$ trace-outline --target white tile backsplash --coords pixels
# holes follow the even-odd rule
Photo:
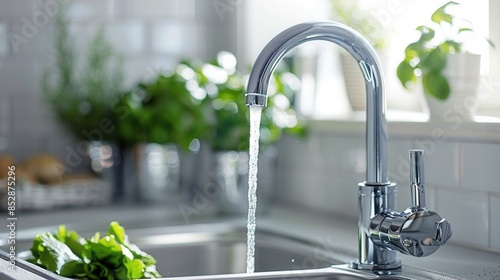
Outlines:
[[[455,242],[477,245],[487,247],[489,243],[489,217],[488,196],[484,194],[483,195],[457,191],[453,190],[438,190],[437,205],[436,211],[443,217],[449,221],[452,227],[453,235],[452,237]]]
[[[302,166],[320,166],[323,162],[322,158],[318,158],[313,156],[316,150],[319,150],[319,138],[312,136],[310,137],[297,139],[296,137],[290,137],[285,135],[282,139],[279,147],[280,151],[280,161],[284,163],[291,164],[296,164]]]
[[[46,104],[41,104],[41,100],[29,97],[30,96],[13,96],[12,101],[12,122],[13,124],[11,133],[15,134],[25,134],[32,133],[35,135],[42,135],[46,129],[53,125],[52,119],[46,117],[42,117],[42,108]]]
[[[389,170],[388,175],[390,180],[396,183],[400,186],[408,186],[409,182],[409,151],[412,147],[412,143],[408,140],[398,139],[390,139],[388,145],[388,166]]]
[[[25,16],[32,18],[35,11],[36,0],[21,0],[17,1],[7,0],[0,0],[0,18],[6,17],[11,18],[17,18]]]
[[[7,36],[9,31],[9,27],[7,22],[0,22],[0,58],[8,55],[9,51],[10,42]]]
[[[0,63],[0,83],[1,87],[0,90],[1,94],[5,94],[9,93],[19,95],[36,95],[36,93],[39,89],[41,77],[36,65],[36,63],[31,62],[25,62],[19,63],[12,60],[6,60]]]
[[[500,193],[500,185],[498,184],[498,180],[500,161],[500,144],[474,143],[462,143],[461,148],[462,157],[461,164],[461,172],[462,174],[461,187],[473,191],[488,191]]]
[[[114,2],[111,0],[72,0],[68,8],[67,15],[74,20],[97,19],[110,18],[114,16]]]
[[[4,138],[10,135],[11,134],[12,124],[12,103],[10,95],[4,95],[0,96],[0,137],[4,137]]]
[[[164,54],[171,54],[182,55],[187,52],[191,52],[195,49],[195,44],[194,40],[196,31],[193,25],[176,21],[171,21],[167,22],[159,22],[154,24],[151,31],[152,33],[152,50],[157,53]]]
[[[325,190],[321,197],[322,211],[333,212],[346,217],[351,217],[354,221],[357,217],[358,213],[357,196],[358,198],[358,184],[365,179],[363,178],[356,178],[349,176],[345,176],[344,172],[333,172],[330,170],[324,170],[323,173],[325,174],[321,183],[324,186]]]
[[[227,24],[230,20],[226,20],[221,22],[217,22],[213,24],[198,25],[197,34],[197,42],[194,43],[204,47],[199,49],[199,55],[204,59],[209,59],[213,57],[218,51],[224,50],[236,53],[237,49],[236,44],[236,40],[228,41],[227,38],[237,38],[236,25]]]
[[[432,153],[424,152],[425,156],[425,166],[426,186],[438,188],[440,186],[444,186],[454,188],[459,188],[459,144],[454,142],[443,142],[441,143],[435,143],[435,149]]]
[[[44,25],[31,25],[27,26],[25,22],[11,21],[11,28],[9,40],[12,56],[22,58],[29,54],[44,54],[49,52],[52,50],[53,42],[53,27],[48,20]]]
[[[121,21],[109,23],[105,27],[107,38],[116,51],[124,55],[139,54],[143,54],[146,50],[146,30],[145,25],[142,21],[136,20],[129,20],[125,21]]]
[[[126,87],[131,87],[135,85],[140,81],[149,81],[152,79],[156,78],[158,74],[170,71],[174,68],[178,60],[177,56],[161,55],[157,55],[153,56],[149,55],[147,56],[129,56],[124,63],[123,68],[126,79],[124,86]]]
[[[149,19],[157,19],[174,18],[182,15],[184,11],[182,3],[182,0],[127,0],[119,3],[122,5],[126,5],[126,15],[130,17],[137,17]]]
[[[490,246],[496,250],[500,250],[500,195],[496,196],[491,196],[490,199],[490,221],[489,221],[491,226],[490,233]]]
[[[471,246],[499,250],[500,246],[500,205],[500,191],[495,183],[499,165],[495,161],[499,157],[498,152],[500,145],[489,143],[475,143],[471,141],[463,142],[458,139],[451,141],[435,143],[433,147],[426,145],[426,150],[430,149],[431,153],[426,153],[425,161],[426,183],[426,200],[427,208],[435,211],[451,222],[453,232],[452,241]],[[276,198],[285,202],[349,217],[356,219],[357,207],[357,183],[364,180],[364,172],[354,172],[356,157],[364,160],[364,137],[340,132],[330,133],[313,133],[304,140],[286,136],[280,144],[280,173],[277,177],[279,189],[282,195]],[[408,176],[408,149],[413,148],[421,148],[410,134],[407,139],[399,136],[394,139],[388,138],[390,180],[397,183],[397,210],[401,211],[410,206],[411,200]],[[482,183],[489,183],[491,187],[477,187],[473,179],[479,176],[484,177],[476,180]]]
[[[366,165],[366,155],[364,147],[364,141],[362,137],[352,136],[338,136],[323,137],[315,137],[313,142],[312,140],[308,146],[311,153],[310,157],[312,157],[316,165],[327,168],[331,170],[337,170],[346,172],[352,176],[357,173],[362,173],[364,176]]]

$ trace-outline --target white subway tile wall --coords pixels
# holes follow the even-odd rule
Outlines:
[[[144,23],[139,20],[134,19],[130,20],[126,20],[114,21],[110,23],[106,24],[106,37],[109,41],[116,51],[127,57],[131,55],[138,55],[146,53],[148,51],[146,45],[146,33],[147,31]],[[180,54],[178,52],[173,54]]]
[[[189,24],[184,23],[177,21],[173,20],[168,22],[159,22],[154,24],[152,28],[152,51],[157,53],[166,54],[173,54],[182,52],[182,49],[191,50],[196,46],[193,40],[195,37],[195,33],[194,26],[189,26]]]
[[[226,50],[236,53],[236,37],[227,34],[236,34],[235,11],[225,12],[225,18],[222,22],[211,1],[187,0],[73,0],[69,1],[49,0],[0,0],[0,96],[1,108],[10,108],[2,112],[0,122],[8,122],[13,125],[1,125],[0,154],[6,153],[14,155],[20,161],[33,154],[46,152],[64,156],[68,154],[67,149],[78,145],[53,118],[46,104],[42,102],[41,80],[44,69],[54,60],[53,41],[53,18],[61,10],[57,3],[62,3],[70,22],[69,29],[74,38],[74,45],[78,54],[86,53],[88,44],[100,28],[104,25],[107,39],[119,54],[124,56],[125,88],[129,88],[140,81],[154,77],[158,73],[172,68],[179,60],[191,57],[206,60],[212,59],[219,50]],[[222,30],[218,36],[206,36],[213,30]]]
[[[0,40],[0,58],[8,55],[9,51],[9,49],[8,40],[2,39],[4,40]],[[8,26],[6,22],[0,22],[0,38],[7,38]]]
[[[446,142],[438,142],[428,141],[422,137],[415,138],[411,135],[405,136],[398,135],[393,138],[390,134],[388,147],[389,151],[389,179],[398,185],[397,211],[401,211],[410,205],[410,192],[408,176],[408,150],[412,148],[423,148],[426,152],[425,162],[426,182],[426,200],[428,208],[436,211],[451,222],[453,233],[452,242],[496,251],[500,251],[500,185],[497,181],[500,163],[500,139],[495,143],[485,143],[468,139],[461,140],[457,138]],[[354,220],[357,218],[357,184],[364,180],[364,171],[356,172],[357,166],[355,158],[364,163],[364,132],[360,129],[359,134],[338,131],[314,133],[306,139],[298,139],[287,135],[279,144],[280,154],[280,164],[277,179],[277,194],[276,199],[285,203],[320,211],[343,215]]]
[[[447,143],[435,143],[434,151],[430,152],[426,152],[426,169],[425,171],[428,187],[436,188],[440,186],[444,186],[454,188],[459,188],[459,184],[460,180],[459,176],[460,168],[460,150],[459,152],[460,143],[449,142]]]
[[[397,184],[397,209],[401,211],[410,206],[411,200],[411,192],[409,186],[409,149],[416,148],[413,142],[407,139],[391,139],[388,149],[388,154],[389,158],[388,165],[389,170],[388,175],[390,181]]]
[[[115,14],[114,3],[113,1],[91,0],[72,0],[70,5],[67,8],[67,15],[72,18],[72,20],[82,21],[85,20],[96,20],[109,19]],[[43,2],[48,2],[47,0]]]
[[[16,1],[4,0],[0,0],[0,7],[2,7],[0,10],[0,17],[4,18],[5,17],[19,17],[28,16],[32,17],[35,12],[36,0],[28,0]]]
[[[144,0],[140,1],[134,0],[127,0],[125,6],[126,4],[126,11],[125,15],[128,17],[135,17],[160,20],[170,18],[184,17],[187,14],[183,14],[183,12],[187,12],[183,9],[184,1],[175,1],[153,0]]]
[[[500,169],[499,170],[500,150],[497,145],[493,144],[473,143],[463,143],[461,146],[461,153],[462,157],[461,164],[461,186],[462,188],[474,191],[481,191],[500,192],[500,187],[498,177]]]
[[[37,70],[37,62],[32,63],[24,61],[19,62],[11,58],[5,58],[0,65],[0,78],[1,90],[3,94],[10,93],[14,98],[17,96],[40,96],[38,91],[39,89],[40,76]]]
[[[496,250],[500,250],[500,195],[497,194],[496,196],[490,196],[490,222],[489,220],[490,226],[490,246]],[[500,184],[496,185],[500,186]]]
[[[479,245],[486,248],[489,244],[489,217],[488,196],[486,195],[454,190],[438,190],[437,199],[437,206],[436,211],[448,220],[452,226],[453,236],[453,241],[469,245]]]

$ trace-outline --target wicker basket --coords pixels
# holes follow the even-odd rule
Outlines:
[[[93,179],[77,180],[54,185],[32,184],[28,182],[17,182],[15,189],[15,207],[16,211],[23,210],[27,210],[48,209],[73,206],[100,205],[108,204],[111,202],[112,192],[111,184],[104,180],[97,178]],[[2,210],[7,210],[7,205],[8,198],[6,185],[8,183],[4,180],[0,180],[1,189],[0,190],[0,201]]]

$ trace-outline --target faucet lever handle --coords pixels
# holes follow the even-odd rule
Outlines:
[[[419,257],[427,256],[435,252],[440,246],[444,245],[451,236],[452,232],[450,224],[436,212],[425,209],[425,195],[424,154],[424,150],[410,150],[410,183],[412,199],[412,206],[400,213],[396,212],[382,212],[371,219],[370,230],[370,236],[373,242],[382,247]]]
[[[419,208],[426,208],[425,197],[425,184],[424,161],[424,150],[418,149],[413,149],[409,151],[410,165],[410,184],[412,200],[412,206]]]

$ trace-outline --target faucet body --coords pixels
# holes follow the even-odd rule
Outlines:
[[[296,47],[306,42],[317,40],[329,41],[342,47],[356,59],[364,76],[367,102],[366,115],[366,153],[367,169],[365,181],[358,185],[358,213],[359,259],[351,265],[355,268],[376,271],[388,271],[399,268],[402,264],[396,258],[396,250],[411,255],[415,250],[406,250],[411,241],[404,243],[401,238],[415,241],[411,245],[421,244],[420,241],[392,231],[397,228],[394,224],[400,225],[399,229],[403,231],[403,225],[407,228],[415,221],[418,213],[423,217],[428,217],[425,206],[412,208],[406,212],[399,213],[394,211],[396,204],[396,185],[388,180],[387,155],[387,141],[388,137],[385,105],[384,80],[380,62],[376,53],[373,48],[365,38],[356,31],[344,25],[333,22],[313,22],[299,24],[284,31],[271,40],[256,59],[249,78],[246,97],[247,106],[266,106],[269,81],[276,66],[287,53]],[[431,221],[426,222],[426,226],[430,228],[424,239],[434,238],[436,225]],[[418,219],[419,223],[413,223],[412,231],[421,229],[418,225],[423,224]],[[451,229],[445,233],[441,232],[441,236],[446,236],[451,235]],[[443,238],[432,244],[443,243],[447,240]],[[432,218],[437,219],[444,224],[438,214]]]

